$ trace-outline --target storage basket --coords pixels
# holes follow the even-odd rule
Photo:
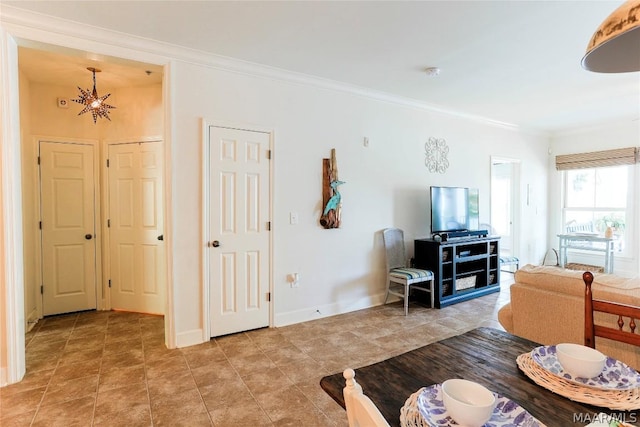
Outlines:
[[[473,276],[469,276],[456,279],[456,291],[459,291],[475,287],[476,283],[476,280],[477,276],[475,275],[471,275]]]

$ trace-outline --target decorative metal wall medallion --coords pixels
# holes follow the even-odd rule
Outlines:
[[[444,173],[449,166],[449,162],[447,158],[449,150],[445,140],[431,137],[425,144],[425,164],[429,171],[432,172]]]

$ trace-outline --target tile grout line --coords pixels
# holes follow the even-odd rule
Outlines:
[[[106,340],[108,331],[109,323],[109,317],[107,317],[107,324],[105,330],[105,334],[104,339],[102,345],[102,351],[100,359],[100,366],[98,370],[98,376],[96,384],[96,388],[95,393],[93,409],[91,418],[90,425],[93,426],[95,421],[95,415],[97,407],[98,394],[100,386],[100,382],[104,360],[105,351],[106,345]],[[72,335],[75,329],[75,324],[71,334]]]
[[[149,390],[149,386],[147,372],[147,361],[145,349],[145,344],[143,335],[141,321],[142,320],[138,319],[138,323],[140,327],[140,336],[142,348],[142,353],[144,369],[144,377],[145,389],[147,394],[149,415],[152,427],[155,425],[153,417],[153,414],[151,402],[151,394]]]

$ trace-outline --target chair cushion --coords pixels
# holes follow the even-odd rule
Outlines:
[[[513,256],[503,256],[505,257],[500,257],[500,263],[505,264],[515,264],[519,263],[519,259],[517,257]]]
[[[423,278],[426,280],[430,280],[433,278],[433,274],[430,270],[426,270],[411,268],[396,268],[391,270],[389,274],[390,276],[407,280],[413,280]]]

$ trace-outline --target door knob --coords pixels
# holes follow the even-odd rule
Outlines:
[[[92,234],[86,234],[85,237],[86,240],[91,240],[92,238]]]
[[[220,246],[220,242],[218,240],[214,240],[212,243],[213,248],[214,247],[218,247]]]
[[[163,238],[163,235],[159,235],[157,238],[157,240],[161,241],[165,240]]]

